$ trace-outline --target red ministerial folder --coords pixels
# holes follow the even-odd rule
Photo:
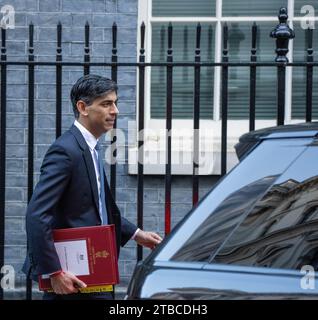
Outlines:
[[[102,226],[86,227],[62,229],[57,229],[53,231],[54,244],[61,263],[62,270],[71,272],[81,280],[86,283],[88,288],[91,287],[98,288],[119,283],[119,277],[117,255],[115,235],[115,225],[104,225]],[[49,275],[43,275],[39,277],[39,289],[43,291],[52,290]]]

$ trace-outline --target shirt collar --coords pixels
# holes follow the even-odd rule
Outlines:
[[[79,129],[83,136],[86,142],[91,150],[92,151],[93,151],[95,147],[98,142],[98,138],[97,140],[94,135],[80,123],[76,120],[75,119],[74,124],[74,125]]]

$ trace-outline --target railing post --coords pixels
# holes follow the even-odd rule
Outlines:
[[[173,24],[169,23],[168,30],[168,40],[167,61],[169,64],[167,65],[166,82],[166,154],[165,177],[165,234],[170,233],[171,227],[171,172],[171,145],[172,113],[172,103],[173,81],[173,68],[172,64],[173,60],[172,39],[173,31],[172,25]]]
[[[312,95],[313,85],[313,66],[311,65],[307,65],[306,69],[306,122],[311,122],[312,120],[312,101],[313,93]],[[313,45],[312,47],[313,41],[313,29],[309,28],[306,30],[308,37],[307,58],[307,63],[311,63],[314,61],[313,52]]]
[[[223,52],[222,61],[225,65],[222,65],[222,106],[221,113],[222,117],[221,124],[221,176],[225,175],[227,170],[227,135],[228,101],[228,64],[227,66],[228,60],[228,27],[226,23],[223,28]]]
[[[33,188],[34,158],[34,65],[30,64],[28,68],[28,204],[32,196]],[[34,31],[34,27],[31,21],[29,28],[29,52],[28,61],[33,63],[34,59],[34,49],[33,45]],[[29,278],[27,278],[26,299],[31,301],[32,297],[32,280]]]
[[[193,179],[192,202],[193,206],[197,204],[199,197],[199,134],[200,112],[200,73],[201,69],[200,65],[201,59],[200,53],[201,27],[200,23],[198,23],[196,31],[196,43],[195,58],[195,62],[199,64],[194,67],[194,113],[193,117],[194,121],[193,125],[194,125],[193,151],[193,172],[192,181]]]
[[[256,66],[251,65],[250,68],[250,106],[249,127],[249,131],[251,131],[255,130],[255,120],[256,116],[255,114],[256,94]],[[257,26],[255,22],[254,23],[252,27],[252,42],[251,55],[250,60],[252,63],[257,61],[256,51],[257,30]]]
[[[56,67],[56,138],[57,138],[61,135],[62,127],[62,66],[57,64]],[[62,60],[62,25],[60,21],[57,26],[57,41],[56,58],[56,62],[61,62]]]
[[[117,118],[116,116],[114,123],[113,130],[111,130],[111,155],[115,161],[111,161],[110,170],[110,187],[114,200],[116,200],[116,167],[117,151],[116,144],[117,138],[116,134],[117,128]],[[117,63],[118,59],[117,54],[117,26],[115,22],[114,21],[112,28],[112,55],[111,59],[112,63],[114,63],[111,68],[111,77],[113,81],[117,82],[117,68],[118,70]]]
[[[277,125],[284,125],[285,109],[285,87],[286,69],[286,65],[288,62],[287,54],[289,50],[288,48],[289,40],[295,37],[294,31],[288,26],[287,21],[288,17],[286,8],[282,7],[279,12],[279,23],[276,27],[270,34],[271,37],[276,39],[276,51],[277,55],[275,61],[279,63],[277,67],[277,77],[278,81],[277,92]]]
[[[90,57],[89,39],[90,33],[90,27],[88,21],[86,21],[85,28],[85,37],[84,54],[84,63],[85,61],[84,69],[84,75],[85,75],[89,74],[90,66],[89,67]]]
[[[145,66],[139,64],[139,97],[138,120],[138,175],[137,182],[138,186],[137,193],[137,224],[140,229],[143,229],[143,208],[144,186],[144,166],[143,168],[144,160],[144,138],[145,140],[144,131],[144,104],[145,100],[144,96],[145,84]],[[145,25],[143,21],[140,29],[141,35],[141,43],[139,59],[140,64],[145,62],[145,51],[144,47],[145,39]],[[142,246],[138,245],[137,248],[137,261],[142,260],[143,254]]]
[[[3,64],[1,67],[1,125],[0,148],[0,155],[1,153],[0,162],[0,269],[4,264],[4,253],[5,231],[5,202],[6,168],[6,98],[7,84],[6,80],[7,76],[7,65]],[[7,60],[6,49],[6,29],[2,28],[1,31],[2,38],[1,41],[1,61],[4,62]],[[3,300],[3,290],[0,284],[0,300]],[[0,281],[1,279],[1,273],[0,275]]]

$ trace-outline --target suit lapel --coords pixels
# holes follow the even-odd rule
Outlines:
[[[70,128],[71,133],[75,136],[75,137],[79,145],[83,152],[83,156],[84,160],[86,166],[91,187],[93,194],[94,201],[97,209],[97,214],[99,211],[99,201],[97,183],[96,178],[95,169],[91,153],[89,147],[86,142],[82,134],[78,128],[74,125]]]
[[[98,212],[99,212],[99,200],[98,193],[97,182],[96,178],[95,169],[91,154],[89,148],[86,148],[83,153],[83,155],[88,173],[89,178],[91,186],[93,192],[93,196],[96,207]]]

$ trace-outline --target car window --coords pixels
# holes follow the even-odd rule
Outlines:
[[[281,174],[299,154],[301,154],[312,140],[312,138],[301,138],[297,139],[280,139],[266,140],[261,143],[226,176],[217,185],[198,205],[198,206],[184,218],[173,231],[169,237],[163,248],[155,259],[161,260],[194,261],[208,261],[209,258],[226,238],[233,229],[244,217],[252,208],[255,202],[261,198],[266,191]]]
[[[318,167],[317,163],[318,155],[318,145],[312,144],[286,171],[274,184],[261,200],[257,202],[253,209],[246,217],[212,258],[211,262],[252,266],[294,269],[300,269],[306,265],[310,265],[317,269],[318,263]]]

